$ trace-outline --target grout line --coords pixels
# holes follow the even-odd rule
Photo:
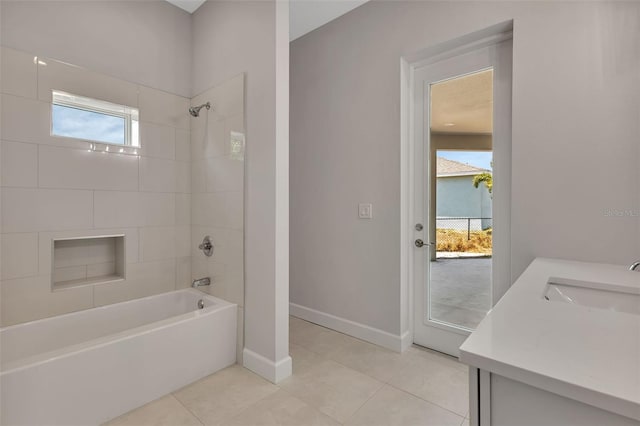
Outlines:
[[[288,391],[286,389],[280,388],[280,390],[289,396],[299,401],[300,401],[322,415],[327,417],[333,420],[339,424],[344,425],[345,423],[326,413],[322,411],[317,407],[314,405],[303,400],[303,399]],[[355,411],[357,412],[360,409],[358,408],[359,409]],[[280,385],[275,385],[278,386]],[[350,416],[349,419],[351,418]]]
[[[186,410],[197,419],[200,424],[204,426],[205,424],[203,420],[201,419],[180,400],[174,393],[175,392],[172,392],[167,395],[169,395],[174,399]]]
[[[383,384],[380,388],[375,391],[366,401],[362,404],[346,419],[344,423],[346,423],[354,417],[369,401],[383,389],[386,385],[387,384]]]
[[[276,385],[273,385],[279,388],[273,392],[272,392],[267,395],[261,397],[257,400],[248,405],[247,407],[243,408],[238,412],[222,419],[222,423],[224,424],[224,422],[229,421],[239,416],[267,398],[273,395],[282,389]],[[244,368],[246,367],[241,367]]]
[[[96,190],[92,190],[92,229],[96,229],[95,222],[96,211],[95,206],[95,194]]]
[[[40,67],[37,60],[36,61],[35,65],[36,71],[36,91],[35,95],[37,100],[39,97],[39,93],[40,73]]]
[[[40,186],[40,146],[38,143],[36,150],[36,187],[39,188]]]
[[[457,415],[455,416],[461,417],[464,421],[465,416],[453,411],[452,410],[432,401],[426,399],[422,397],[404,389],[402,389],[390,383],[387,384],[387,385],[397,390],[417,398],[423,401],[436,406],[451,413]]]

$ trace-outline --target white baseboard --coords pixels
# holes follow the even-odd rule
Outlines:
[[[412,331],[408,330],[402,334],[401,339],[401,352],[403,352],[409,348],[413,343],[413,336]]]
[[[397,352],[402,352],[408,348],[412,342],[412,337],[410,331],[407,331],[401,335],[395,335],[382,330],[329,314],[296,304],[290,302],[290,313],[291,315],[305,320],[343,333]]]
[[[276,384],[288,377],[292,374],[292,360],[290,356],[288,356],[277,362],[274,362],[244,347],[242,358],[243,360],[243,366],[275,384]]]

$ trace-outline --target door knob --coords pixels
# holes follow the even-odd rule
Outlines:
[[[416,239],[415,242],[415,246],[419,248],[423,247],[426,244],[420,239]]]

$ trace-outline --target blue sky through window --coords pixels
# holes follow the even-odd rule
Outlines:
[[[437,155],[450,160],[456,161],[489,170],[492,170],[491,164],[492,158],[492,151],[452,151],[438,150]]]
[[[120,117],[54,104],[52,110],[53,134],[55,135],[116,144],[125,144],[125,119]]]

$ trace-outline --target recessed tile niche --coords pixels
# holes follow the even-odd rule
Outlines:
[[[110,235],[108,236],[85,237],[62,239],[56,239],[52,241],[53,258],[52,265],[52,289],[55,290],[92,284],[96,284],[125,279],[125,235]]]

